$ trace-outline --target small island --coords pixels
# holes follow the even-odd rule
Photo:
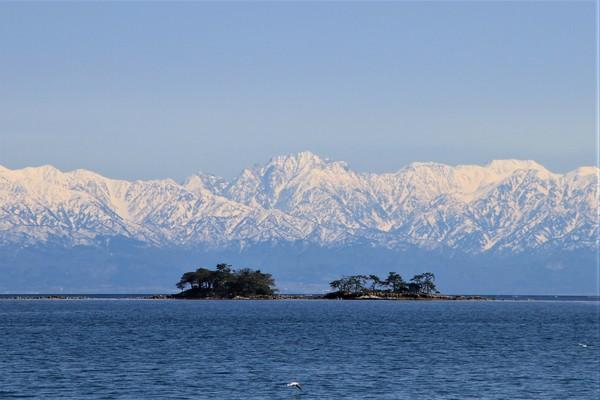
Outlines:
[[[275,298],[276,289],[274,280],[271,274],[261,272],[260,270],[253,270],[246,267],[235,271],[230,264],[221,263],[216,266],[215,270],[211,270],[206,268],[199,268],[195,271],[191,272],[185,272],[180,279],[176,286],[181,290],[181,293],[173,295],[172,298],[193,299],[239,299],[243,298],[264,299],[271,299]]]
[[[283,299],[325,299],[348,300],[480,300],[485,298],[478,296],[457,296],[441,295],[435,284],[435,275],[430,272],[415,275],[409,281],[405,281],[400,274],[391,271],[386,278],[382,279],[376,275],[358,275],[346,276],[329,283],[333,291],[322,295],[282,295],[277,293],[274,280],[271,274],[247,268],[235,269],[229,264],[221,263],[216,266],[214,270],[203,268],[199,268],[194,271],[184,273],[176,285],[182,292],[169,296],[165,298],[180,299]]]
[[[401,275],[395,272],[389,272],[387,279],[382,279],[376,275],[357,275],[347,276],[337,280],[330,282],[330,286],[334,291],[325,295],[325,298],[336,299],[399,299],[404,298],[413,299],[447,297],[445,296],[438,296],[439,292],[435,284],[435,274],[428,272],[416,275],[408,282],[403,279]]]

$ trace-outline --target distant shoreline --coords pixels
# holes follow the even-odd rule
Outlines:
[[[183,301],[189,300],[216,301],[246,301],[250,300],[257,301],[280,301],[303,300],[315,300],[338,301],[342,299],[326,299],[323,294],[289,295],[278,295],[267,298],[253,297],[241,297],[229,299],[223,298],[175,298],[170,294],[64,294],[0,294],[0,300],[21,300],[25,301],[36,300],[44,300],[48,301],[57,300],[145,300],[150,301],[154,300]],[[342,301],[363,301],[367,300],[374,301],[600,301],[600,296],[579,295],[433,295],[426,298],[412,298],[408,297],[396,298],[373,298],[367,295],[360,298],[344,299]]]
[[[216,297],[199,297],[189,296],[179,294],[166,296],[158,295],[153,298],[158,299],[193,300],[203,300],[207,299],[220,300],[339,300],[361,301],[368,300],[380,300],[403,301],[421,301],[444,300],[458,301],[471,300],[489,300],[493,298],[478,296],[448,295],[434,294],[413,294],[391,295],[351,295],[339,296],[334,293],[328,293],[320,295],[283,295],[261,296],[236,296],[232,298]]]

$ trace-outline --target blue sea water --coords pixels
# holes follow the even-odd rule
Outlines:
[[[0,398],[79,399],[600,399],[600,359],[599,302],[593,301],[417,301],[252,301],[30,300],[20,301],[0,300]],[[302,392],[286,387],[289,381],[299,381],[304,386]]]

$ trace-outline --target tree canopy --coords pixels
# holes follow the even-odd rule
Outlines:
[[[389,272],[387,278],[382,279],[375,275],[358,275],[346,276],[330,282],[330,286],[335,292],[330,296],[352,297],[356,297],[364,295],[387,295],[391,294],[398,295],[429,295],[439,293],[435,284],[435,274],[428,272],[416,275],[407,282],[403,279],[401,275],[395,272]]]
[[[186,272],[181,276],[180,281],[175,285],[183,292],[178,296],[182,297],[215,298],[233,298],[237,296],[243,297],[260,296],[272,296],[276,292],[274,280],[271,274],[261,272],[260,270],[254,270],[247,268],[242,268],[235,271],[230,264],[221,263],[216,266],[215,270],[211,270],[206,268],[199,268],[191,272]]]

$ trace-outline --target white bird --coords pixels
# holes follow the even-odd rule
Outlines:
[[[588,346],[587,344],[583,343],[578,343],[579,346],[585,348],[589,347]]]
[[[291,387],[295,388],[299,390],[302,390],[300,383],[294,381],[289,383],[288,382],[287,387]]]

